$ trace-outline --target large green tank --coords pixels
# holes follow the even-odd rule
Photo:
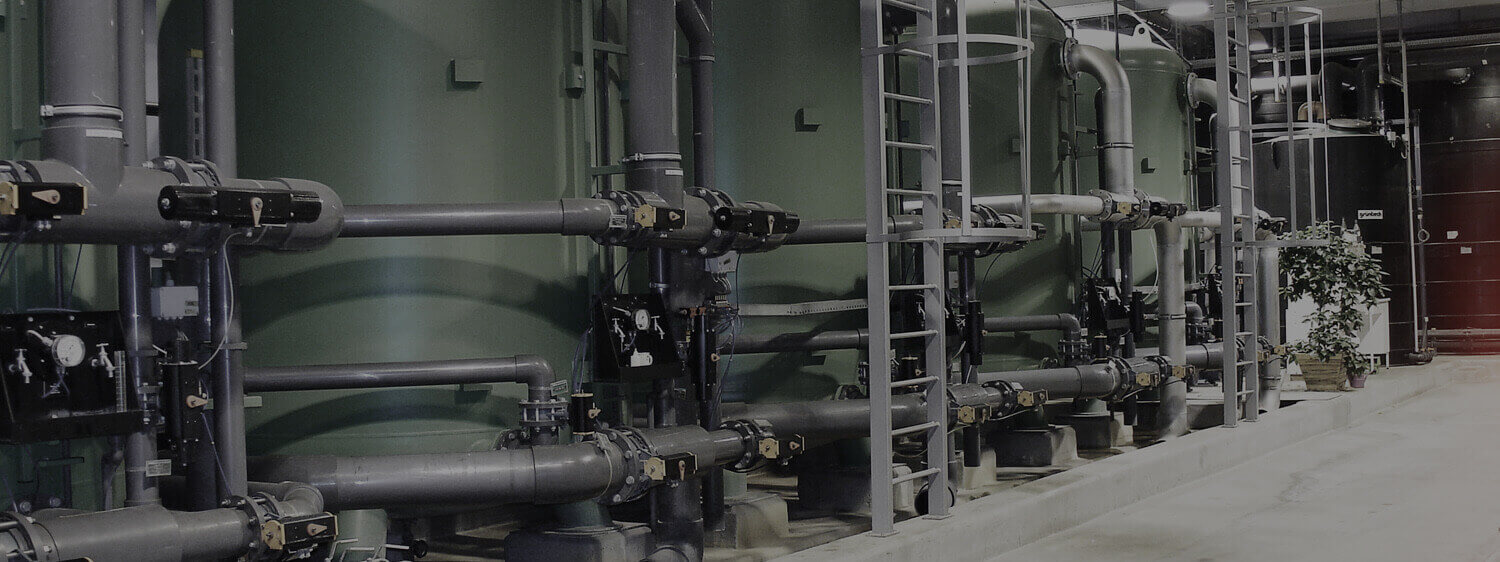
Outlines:
[[[1137,190],[1175,202],[1191,202],[1194,178],[1192,170],[1194,158],[1193,113],[1188,103],[1186,90],[1189,68],[1183,58],[1174,51],[1153,41],[1143,28],[1129,34],[1120,34],[1103,30],[1078,30],[1077,37],[1081,43],[1114,52],[1118,41],[1118,58],[1124,67],[1131,85],[1135,151],[1135,176]],[[1152,231],[1137,231],[1134,235],[1134,276],[1137,285],[1154,285],[1156,261]],[[1085,74],[1078,83],[1080,125],[1091,128],[1095,122],[1094,94],[1098,89],[1097,82]],[[1098,189],[1097,154],[1084,145],[1080,160],[1080,189]],[[1098,236],[1085,236],[1084,256],[1097,256]]]
[[[309,178],[333,186],[346,204],[528,201],[592,195],[578,176],[576,114],[581,106],[565,78],[574,71],[572,3],[525,0],[449,0],[414,3],[397,0],[368,0],[313,3],[246,0],[236,3],[240,174],[247,177],[278,176]],[[259,256],[244,261],[239,276],[250,366],[496,357],[528,352],[544,356],[565,376],[587,318],[587,276],[596,248],[589,240],[554,236],[345,239],[308,254]],[[497,428],[517,426],[519,385],[267,394],[248,414],[251,454],[449,451],[492,447]],[[453,77],[454,60],[478,74],[461,83]]]
[[[1070,312],[1073,308],[1076,273],[1080,267],[1077,218],[1037,215],[1032,220],[1045,226],[1048,234],[1022,250],[980,262],[977,273],[983,278],[979,293],[987,316],[1010,316]],[[1072,84],[1062,67],[1061,52],[1069,32],[1051,12],[1038,6],[1030,11],[1030,36],[1035,45],[1030,67],[1031,115],[1031,194],[1074,193],[1073,160],[1069,154],[1073,119]],[[1014,146],[1022,133],[1017,106],[1018,63],[980,65],[971,68],[971,126],[973,193],[979,195],[1020,193],[1021,159]],[[986,341],[986,370],[1035,368],[1038,361],[1055,355],[1058,332],[995,335]],[[969,2],[969,30],[974,33],[1017,34],[1015,2],[1008,0],[977,0]]]

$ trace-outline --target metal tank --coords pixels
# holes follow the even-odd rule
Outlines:
[[[1420,111],[1421,143],[1419,147],[1426,229],[1430,237],[1424,246],[1430,324],[1440,351],[1500,353],[1500,290],[1494,280],[1500,277],[1500,223],[1493,219],[1500,197],[1494,189],[1494,174],[1500,155],[1500,69],[1467,59],[1493,59],[1496,49],[1488,47],[1468,51],[1436,53],[1431,58],[1451,60],[1454,68],[1468,68],[1469,77],[1459,81],[1448,79],[1414,84],[1412,105]]]
[[[1153,41],[1145,29],[1139,28],[1129,33],[1082,29],[1077,31],[1077,39],[1084,44],[1116,53],[1130,81],[1134,127],[1136,188],[1143,192],[1175,202],[1192,202],[1194,149],[1193,116],[1186,94],[1189,66],[1177,52]],[[1156,271],[1153,232],[1147,230],[1134,233],[1134,278],[1137,286],[1153,286]],[[1080,190],[1098,189],[1097,167],[1092,135],[1080,135]],[[1092,128],[1095,122],[1093,98],[1098,89],[1097,81],[1086,75],[1079,78],[1077,105],[1080,127]],[[1098,235],[1085,236],[1084,248],[1085,266],[1091,265],[1098,255]]]
[[[976,271],[981,278],[979,293],[987,317],[1062,313],[1073,311],[1077,273],[1082,265],[1077,218],[1057,215],[1033,215],[1033,221],[1046,226],[1046,236],[1019,251],[980,261]],[[1071,129],[1074,123],[1072,82],[1064,71],[1061,56],[1070,31],[1048,10],[1038,5],[1029,10],[1030,36],[1035,45],[1030,67],[1030,111],[1031,194],[1077,193]],[[971,67],[971,160],[975,195],[1020,193],[1021,157],[1016,147],[1023,130],[1018,116],[1017,63],[1005,63]],[[1043,359],[1054,356],[1060,332],[1048,331],[1017,334],[996,334],[986,339],[986,370],[1034,368]],[[1018,35],[1017,13],[1014,0],[971,0],[968,4],[970,32]],[[989,54],[993,47],[977,54]]]
[[[367,0],[321,3],[242,0],[236,3],[240,173],[311,178],[333,186],[347,204],[529,201],[591,195],[578,158],[580,103],[566,78],[575,72],[573,2],[450,0],[414,3],[395,0]],[[590,240],[555,236],[344,239],[321,251],[296,255],[262,255],[243,260],[237,274],[250,366],[260,366],[495,357],[531,352],[545,357],[566,377],[588,317],[587,275],[596,254]],[[250,454],[353,454],[452,451],[493,448],[498,429],[518,426],[519,384],[263,394],[247,411]],[[163,67],[189,62],[188,44],[163,53]],[[195,7],[167,17],[188,28]]]
[[[715,4],[719,187],[735,195],[773,201],[808,218],[853,218],[863,216],[864,182],[858,3],[815,0],[775,0],[768,3],[719,2]],[[856,244],[785,247],[771,254],[743,257],[734,286],[742,303],[783,303],[864,298],[864,247]],[[1038,216],[1050,230],[1047,238],[1022,251],[979,263],[978,273],[989,280],[980,290],[989,316],[1067,312],[1072,308],[1071,280],[1077,252],[1071,220]],[[975,194],[1019,193],[1020,162],[1011,142],[1021,135],[1017,112],[1017,64],[976,66],[971,76]],[[1072,164],[1064,158],[1069,105],[1058,53],[1067,30],[1045,9],[1032,10],[1032,33],[1038,45],[1033,72],[1033,193],[1067,193]],[[861,351],[843,350],[738,356],[722,364],[726,372],[725,400],[795,400],[831,395],[840,384],[854,384]],[[989,368],[1030,368],[1055,353],[1057,334],[1040,332],[988,338]],[[742,332],[756,334],[863,328],[866,314],[862,309],[796,317],[747,317],[742,320]],[[969,1],[970,32],[1016,35],[1014,3],[1007,0]]]

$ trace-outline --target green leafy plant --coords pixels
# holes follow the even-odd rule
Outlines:
[[[1378,260],[1367,254],[1356,230],[1346,230],[1327,222],[1315,224],[1285,237],[1296,240],[1327,241],[1326,244],[1290,246],[1280,252],[1280,267],[1287,280],[1280,292],[1292,300],[1309,299],[1316,309],[1309,319],[1310,327],[1308,340],[1292,343],[1291,350],[1310,355],[1321,361],[1330,362],[1342,360],[1351,375],[1367,375],[1374,369],[1358,354],[1358,333],[1364,326],[1366,311],[1385,295],[1384,274]]]

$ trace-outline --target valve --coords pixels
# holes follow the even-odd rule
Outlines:
[[[158,198],[158,210],[162,219],[224,224],[237,228],[273,225],[282,226],[293,223],[310,223],[318,220],[322,210],[322,199],[314,192],[281,189],[238,187],[214,187],[190,185],[163,186]]]

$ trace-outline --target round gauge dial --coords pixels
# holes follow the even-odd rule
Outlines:
[[[79,337],[72,335],[61,335],[54,338],[51,348],[52,357],[57,364],[66,368],[71,368],[80,365],[85,359],[87,350],[84,341]]]

